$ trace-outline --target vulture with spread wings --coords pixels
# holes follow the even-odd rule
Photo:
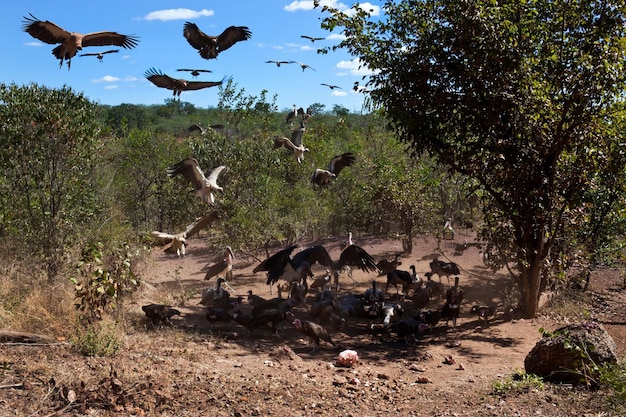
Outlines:
[[[60,60],[60,68],[65,60],[67,60],[68,71],[70,68],[71,60],[83,47],[112,45],[130,49],[136,46],[138,42],[138,37],[120,34],[116,32],[108,31],[95,32],[84,34],[74,32],[70,32],[49,21],[40,21],[30,13],[30,17],[24,16],[24,30],[33,37],[43,42],[50,44],[60,44],[52,50],[53,55]]]
[[[208,177],[203,173],[199,166],[198,161],[194,158],[187,158],[167,168],[167,173],[170,178],[181,175],[192,184],[197,195],[205,202],[214,203],[214,191],[223,191],[223,188],[217,184],[217,179],[219,175],[226,167],[222,165],[212,170]]]
[[[306,129],[304,122],[300,122],[300,128],[292,131],[291,139],[284,137],[278,137],[274,139],[274,150],[283,147],[292,151],[293,155],[300,164],[304,158],[304,153],[310,150],[302,144],[303,135]]]
[[[154,231],[151,233],[153,237],[171,241],[171,244],[165,249],[165,253],[175,253],[179,257],[184,257],[186,254],[187,239],[200,230],[206,227],[219,218],[219,211],[213,211],[213,212],[200,218],[196,219],[193,223],[189,224],[183,232],[172,234],[159,231]]]
[[[95,53],[87,53],[78,55],[81,57],[88,56],[96,56],[99,61],[102,62],[103,62],[103,56],[106,54],[119,52],[119,49],[115,49],[113,50],[109,50],[101,52]]]
[[[252,33],[246,26],[231,26],[225,29],[220,35],[216,36],[208,35],[201,31],[196,24],[189,22],[184,23],[183,35],[191,46],[199,51],[201,57],[207,59],[216,59],[219,53],[229,48],[238,42],[250,39]]]
[[[180,99],[181,92],[184,91],[196,90],[218,86],[224,82],[226,78],[225,78],[220,81],[190,81],[182,79],[176,79],[169,76],[154,68],[151,68],[145,72],[144,76],[155,85],[161,88],[165,88],[173,91],[173,96],[178,96]]]
[[[191,75],[195,78],[199,76],[201,72],[202,73],[212,73],[212,71],[211,70],[201,69],[188,69],[180,68],[182,69],[177,69],[177,71],[182,72],[190,72]]]
[[[347,166],[352,166],[355,161],[355,157],[352,153],[348,152],[336,156],[331,159],[328,169],[316,169],[313,175],[311,180],[312,182],[321,186],[329,185],[331,179],[337,177],[342,169]]]

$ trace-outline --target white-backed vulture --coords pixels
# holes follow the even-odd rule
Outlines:
[[[69,71],[72,59],[82,47],[114,45],[122,47],[127,49],[131,49],[137,45],[139,38],[131,35],[125,35],[110,31],[103,31],[84,34],[76,32],[70,32],[49,21],[42,21],[30,14],[30,17],[24,16],[24,30],[33,37],[43,42],[50,44],[60,44],[52,50],[53,55],[60,60],[60,68],[66,59]]]
[[[162,73],[161,71],[154,68],[151,68],[145,72],[144,75],[148,80],[158,87],[168,89],[173,91],[173,96],[177,96],[180,97],[182,91],[187,91],[196,90],[218,86],[222,84],[227,79],[226,77],[220,81],[190,81],[182,79],[176,79],[167,75]]]
[[[300,128],[292,131],[291,139],[284,137],[279,137],[274,139],[274,150],[283,147],[292,151],[293,155],[300,164],[304,158],[304,153],[310,150],[302,144],[302,140],[306,129],[304,122],[300,122]]]
[[[338,89],[343,89],[340,86],[327,84],[325,83],[321,83],[322,86],[326,86],[330,88],[331,90]]]
[[[182,72],[190,72],[191,75],[195,78],[199,76],[201,72],[202,73],[212,73],[212,71],[211,70],[201,69],[188,69],[180,68],[182,69],[177,69],[177,71]]]
[[[326,39],[322,37],[314,37],[306,35],[301,35],[301,38],[307,39],[311,41],[312,43],[316,41],[321,40],[319,41]]]
[[[234,256],[231,246],[226,246],[224,257],[219,261],[211,265],[206,268],[207,271],[204,278],[206,280],[210,280],[213,276],[224,275],[228,279],[232,278],[232,271]]]
[[[288,64],[292,62],[288,61],[283,61],[267,60],[269,61],[265,61],[265,63],[272,63],[276,64],[277,67],[279,67],[283,64]]]
[[[191,46],[199,51],[201,57],[207,59],[212,59],[217,58],[218,54],[229,48],[238,42],[250,39],[252,33],[246,26],[230,26],[223,31],[220,35],[216,36],[208,35],[201,31],[196,24],[189,22],[185,22],[183,30],[183,35]]]
[[[302,63],[298,61],[292,61],[289,63],[294,63],[300,65],[300,68],[301,66],[303,72],[308,68],[314,71],[315,71],[315,69],[309,65],[304,63]]]
[[[226,167],[222,165],[212,170],[208,177],[202,172],[195,158],[187,158],[167,168],[167,173],[170,178],[181,175],[192,184],[197,195],[205,202],[213,204],[215,199],[214,194],[215,191],[223,191],[223,187],[217,185],[217,179],[219,175]]]
[[[213,211],[213,212],[200,218],[196,219],[193,223],[189,224],[184,231],[175,234],[171,234],[159,231],[154,231],[150,234],[158,239],[171,240],[171,244],[165,250],[166,253],[175,253],[179,257],[184,257],[186,254],[187,239],[200,230],[206,227],[219,218],[219,211]]]
[[[312,177],[311,181],[316,184],[322,186],[328,185],[330,183],[331,179],[336,178],[344,167],[353,165],[355,161],[355,157],[352,153],[348,152],[336,156],[331,159],[328,169],[316,169]]]

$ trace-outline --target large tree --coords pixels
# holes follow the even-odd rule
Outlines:
[[[486,197],[491,237],[497,232],[501,248],[510,247],[516,267],[512,272],[521,293],[520,305],[525,316],[535,317],[551,251],[573,217],[581,214],[590,203],[585,193],[598,185],[598,174],[610,175],[620,183],[624,167],[622,143],[624,132],[614,127],[622,124],[626,70],[625,7],[622,0],[591,1],[587,0],[405,0],[384,2],[382,16],[372,16],[372,11],[356,5],[350,13],[326,6],[322,27],[329,30],[342,29],[345,39],[333,48],[345,48],[374,73],[365,82],[373,103],[383,109],[400,137],[410,143],[415,156],[427,151],[454,171],[467,175],[478,182]]]

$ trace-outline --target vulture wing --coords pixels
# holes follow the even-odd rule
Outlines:
[[[190,125],[187,129],[188,132],[193,132],[198,131],[202,133],[203,131],[202,127],[197,124]]]
[[[292,260],[294,264],[299,265],[306,260],[310,265],[314,265],[316,262],[324,266],[329,267],[332,265],[332,260],[327,250],[323,246],[319,245],[315,245],[304,250],[298,253],[294,256]]]
[[[256,273],[260,271],[269,271],[277,264],[284,266],[289,259],[291,254],[298,246],[296,245],[292,245],[274,254],[265,260],[261,262],[258,266],[253,269],[253,273]]]
[[[180,89],[184,90],[197,90],[205,88],[213,87],[221,85],[223,83],[223,79],[222,81],[188,81],[184,87]]]
[[[167,168],[167,174],[171,179],[177,175],[182,175],[186,179],[192,183],[195,189],[201,189],[206,178],[202,172],[199,167],[198,162],[195,158],[187,158]]]
[[[359,246],[352,244],[342,251],[339,262],[340,266],[352,266],[357,267],[366,272],[380,272],[372,256]]]
[[[120,34],[116,32],[108,31],[101,31],[99,32],[95,32],[84,35],[82,42],[82,47],[95,46],[116,45],[128,49],[134,48],[137,44],[139,40],[138,37]]]
[[[286,137],[280,137],[274,139],[274,149],[280,148],[282,146],[292,151],[296,149],[296,145]]]
[[[165,240],[173,240],[176,236],[172,234],[167,233],[158,231],[154,231],[150,233],[153,237]]]
[[[71,36],[70,32],[49,21],[41,21],[31,14],[30,17],[24,17],[24,27],[23,29],[33,37],[43,42],[50,44],[62,43],[63,41]]]
[[[334,157],[331,160],[328,170],[338,176],[340,172],[344,167],[353,165],[355,161],[355,157],[352,153],[348,152]]]
[[[194,48],[198,50],[202,49],[205,46],[216,39],[216,37],[208,35],[201,31],[196,24],[189,22],[184,23],[183,35],[187,40],[190,45]]]
[[[333,174],[329,171],[322,169],[317,168],[314,172],[311,181],[316,184],[322,186],[328,185]]]
[[[217,180],[217,179],[220,174],[220,173],[227,167],[223,165],[217,167],[212,170],[208,177],[208,181],[212,184],[216,184]]]
[[[81,54],[78,56],[99,56],[110,53],[115,53],[119,52],[119,49],[114,49],[116,50],[108,50],[103,52],[93,53],[89,53]]]
[[[306,129],[302,124],[300,128],[293,131],[292,130],[291,141],[292,143],[297,146],[301,146],[304,133]]]
[[[151,68],[145,72],[144,76],[155,85],[158,87],[169,89],[182,89],[184,81],[175,79],[159,71],[154,68]]]
[[[219,212],[214,210],[213,212],[198,219],[189,225],[185,231],[185,237],[189,237],[196,233],[200,230],[206,227],[213,222],[219,218]]]
[[[180,68],[182,69],[177,69],[177,71],[195,72],[199,72],[197,73],[204,72],[209,73],[213,72],[211,70],[199,69],[188,69]]]
[[[242,26],[230,26],[221,33],[217,38],[217,46],[219,51],[223,51],[229,48],[237,42],[242,41],[248,40],[251,36],[251,32],[248,27]]]

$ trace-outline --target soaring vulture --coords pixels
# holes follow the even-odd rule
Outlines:
[[[312,182],[321,186],[329,185],[331,179],[337,177],[342,169],[347,166],[351,166],[355,163],[355,158],[353,154],[349,152],[336,156],[331,159],[328,169],[316,169],[313,175],[311,180]]]
[[[184,69],[180,68],[182,69],[177,69],[177,71],[182,72],[190,72],[190,73],[194,78],[199,76],[201,72],[202,73],[212,73],[212,71],[211,70],[201,69]]]
[[[174,234],[165,233],[160,231],[153,231],[152,236],[160,239],[171,240],[171,245],[165,249],[165,253],[174,253],[178,255],[178,257],[184,257],[186,254],[187,239],[200,230],[206,227],[220,217],[218,211],[213,211],[213,212],[200,218],[196,219],[193,223],[189,224],[184,231]]]
[[[238,42],[248,40],[251,36],[251,32],[246,26],[231,26],[227,28],[218,36],[210,36],[201,31],[196,24],[189,22],[184,23],[183,35],[191,46],[199,51],[201,57],[207,59],[217,58],[219,53],[229,48]]]
[[[283,61],[267,60],[269,61],[265,61],[265,63],[272,63],[276,64],[277,67],[280,67],[282,63],[283,64],[288,64],[292,62],[290,61]]]
[[[304,153],[310,150],[302,144],[302,139],[306,128],[303,121],[300,124],[300,128],[292,131],[291,139],[284,137],[279,137],[274,139],[274,149],[277,149],[281,147],[285,147],[287,149],[292,151],[294,156],[300,164],[304,158]]]
[[[101,52],[95,53],[87,53],[78,55],[81,57],[88,56],[96,56],[99,61],[102,62],[103,62],[103,56],[106,54],[119,52],[119,49],[115,49],[113,50],[109,50]]]
[[[52,50],[53,55],[60,60],[60,68],[66,59],[69,71],[72,59],[82,47],[114,45],[129,49],[135,47],[138,42],[138,37],[125,35],[109,31],[104,31],[82,34],[75,32],[70,32],[49,21],[40,21],[30,13],[30,17],[24,16],[24,30],[36,39],[49,44],[60,44]]]
[[[156,86],[161,88],[165,88],[173,91],[173,96],[177,96],[180,97],[182,91],[198,90],[200,89],[218,86],[224,82],[226,78],[225,78],[220,81],[190,81],[182,79],[176,79],[169,76],[154,68],[151,68],[145,72],[144,76]]]
[[[308,68],[315,71],[315,69],[307,64],[299,62],[300,61],[292,61],[289,63],[294,63],[300,65],[302,69],[303,72]]]
[[[337,89],[341,89],[341,87],[336,85],[333,85],[325,83],[320,83],[321,85],[329,87],[332,91],[333,90],[337,88]]]
[[[187,158],[167,168],[167,173],[170,178],[181,175],[192,184],[197,195],[205,202],[214,203],[214,191],[223,191],[223,187],[217,185],[217,179],[219,175],[226,167],[222,165],[212,170],[208,177],[206,177],[199,167],[198,162],[195,158]]]
[[[307,39],[311,41],[313,44],[316,41],[321,40],[319,41],[326,39],[322,37],[314,37],[306,35],[301,35],[301,38]]]

